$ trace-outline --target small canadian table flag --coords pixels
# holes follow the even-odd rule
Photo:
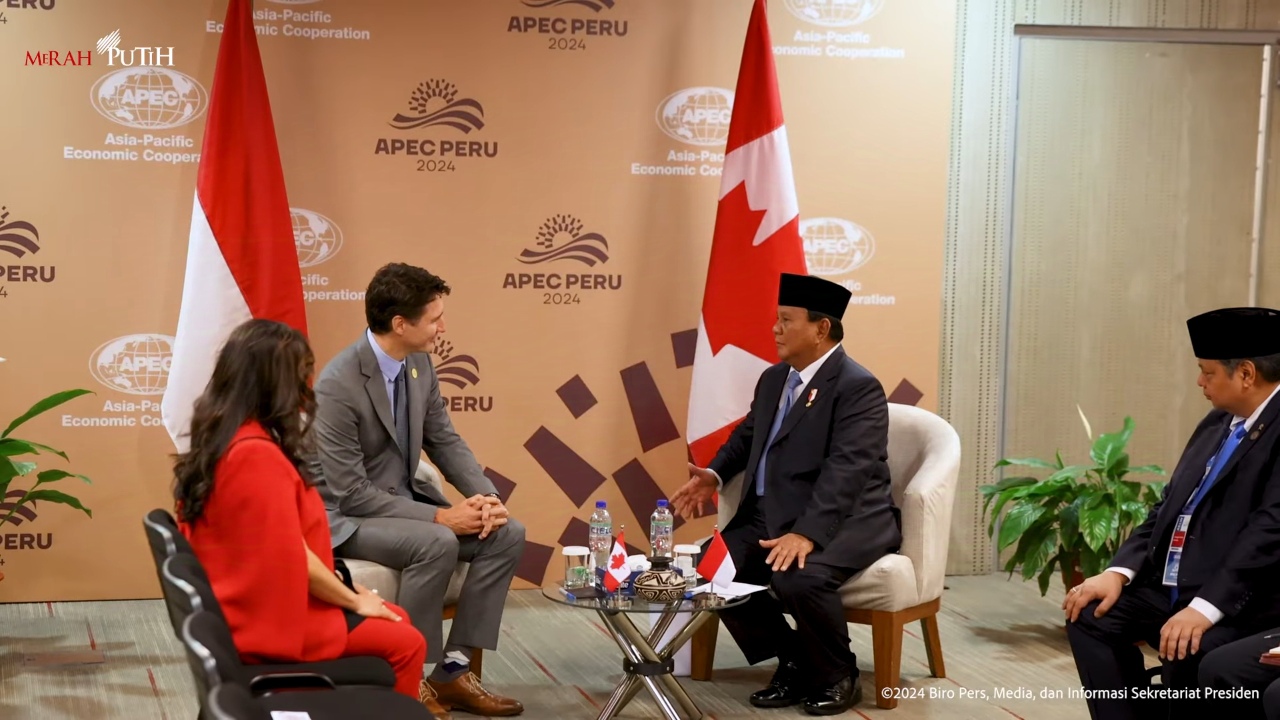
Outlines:
[[[626,548],[623,537],[623,532],[621,529],[613,545],[603,580],[605,588],[608,592],[615,592],[630,575],[630,569],[627,562]]]
[[[716,528],[711,542],[704,553],[702,559],[697,568],[698,574],[709,580],[714,587],[727,588],[736,576],[736,567],[720,532]]]

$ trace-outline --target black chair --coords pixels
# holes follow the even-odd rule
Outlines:
[[[270,712],[242,686],[230,684],[221,684],[210,691],[202,708],[204,716],[211,720],[272,720]]]
[[[341,686],[370,686],[390,688],[395,684],[394,671],[385,659],[373,656],[358,656],[332,660],[306,663],[236,665],[242,674],[238,681],[257,695],[260,683],[279,683],[284,679],[276,676],[292,677],[300,673],[322,675],[333,684]],[[225,617],[202,566],[194,555],[179,553],[165,560],[161,570],[163,596],[171,618],[175,623],[175,632],[180,636],[182,625],[193,612],[205,611],[215,615],[225,624]],[[229,631],[225,642],[234,644]]]
[[[259,679],[253,690],[257,691],[256,703],[262,710],[306,712],[315,720],[325,720],[329,718],[378,718],[382,720],[431,720],[431,714],[419,701],[386,688],[338,688],[325,676],[310,671]],[[230,642],[230,630],[220,617],[206,611],[198,611],[189,615],[184,621],[181,637],[200,699],[202,717],[217,718],[216,710],[208,704],[212,692],[226,685],[239,685],[244,673],[237,648]]]

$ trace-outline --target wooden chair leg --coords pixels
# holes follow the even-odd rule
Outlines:
[[[936,614],[920,619],[927,657],[932,676],[938,678],[946,677],[940,638],[938,618]]]
[[[895,613],[880,611],[872,611],[873,659],[876,690],[876,707],[888,709],[896,708],[898,702],[891,692],[886,698],[884,688],[897,688],[899,683],[902,649],[903,623]]]
[[[479,648],[474,648],[470,664],[470,671],[475,675],[477,679],[482,679],[483,650]]]
[[[692,679],[700,681],[708,681],[712,679],[714,660],[718,631],[720,620],[716,617],[712,617],[705,622],[694,634],[691,640],[691,650],[690,675]]]

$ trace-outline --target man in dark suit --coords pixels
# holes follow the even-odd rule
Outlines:
[[[780,662],[769,686],[749,698],[756,707],[775,708],[805,703],[805,711],[817,715],[841,714],[860,701],[861,691],[838,589],[849,578],[901,545],[900,511],[893,504],[887,459],[888,405],[880,381],[843,352],[841,319],[851,297],[848,289],[817,277],[783,274],[780,283],[775,337],[781,362],[765,371],[758,381],[751,408],[706,469],[691,466],[691,479],[672,498],[683,516],[694,517],[721,484],[743,474],[743,502],[722,534],[737,570],[736,581],[772,587],[751,595],[748,603],[721,612],[721,618],[752,664],[777,656]],[[785,622],[784,612],[796,619],[795,631]]]
[[[1187,320],[1190,338],[1200,369],[1198,384],[1214,409],[1200,422],[1184,450],[1160,501],[1121,547],[1109,568],[1070,591],[1063,605],[1069,623],[1068,636],[1081,681],[1092,696],[1087,702],[1094,720],[1124,720],[1149,716],[1200,717],[1208,710],[1196,695],[1201,657],[1217,648],[1276,624],[1280,617],[1280,483],[1277,472],[1280,402],[1273,401],[1280,378],[1280,311],[1260,308],[1233,308],[1209,312]],[[1163,683],[1166,689],[1191,689],[1187,698],[1139,702],[1133,690],[1148,685],[1140,651],[1135,644],[1141,640],[1159,651],[1164,664]]]
[[[428,641],[427,661],[437,665],[419,689],[422,702],[438,719],[448,718],[450,707],[485,716],[512,716],[524,711],[521,702],[489,693],[469,669],[474,648],[496,649],[508,589],[524,547],[524,527],[510,516],[465,441],[453,429],[428,352],[444,327],[444,300],[451,290],[442,279],[421,268],[398,263],[382,267],[370,282],[365,297],[367,331],[326,365],[316,383],[315,459],[310,465],[328,513],[336,556],[367,560],[402,571],[398,601]],[[416,470],[422,450],[466,499],[455,507],[430,483],[417,481]],[[469,563],[447,644],[442,637],[442,613],[447,587],[460,559]]]

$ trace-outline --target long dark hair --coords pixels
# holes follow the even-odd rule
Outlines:
[[[314,366],[314,356],[305,337],[290,326],[271,320],[254,319],[243,323],[233,331],[220,352],[208,386],[194,405],[188,452],[176,456],[174,494],[178,519],[191,524],[201,516],[213,487],[215,468],[239,428],[248,421],[257,420],[270,435],[308,483],[309,478],[303,458],[309,453],[310,425],[315,413],[315,397],[309,383]]]

